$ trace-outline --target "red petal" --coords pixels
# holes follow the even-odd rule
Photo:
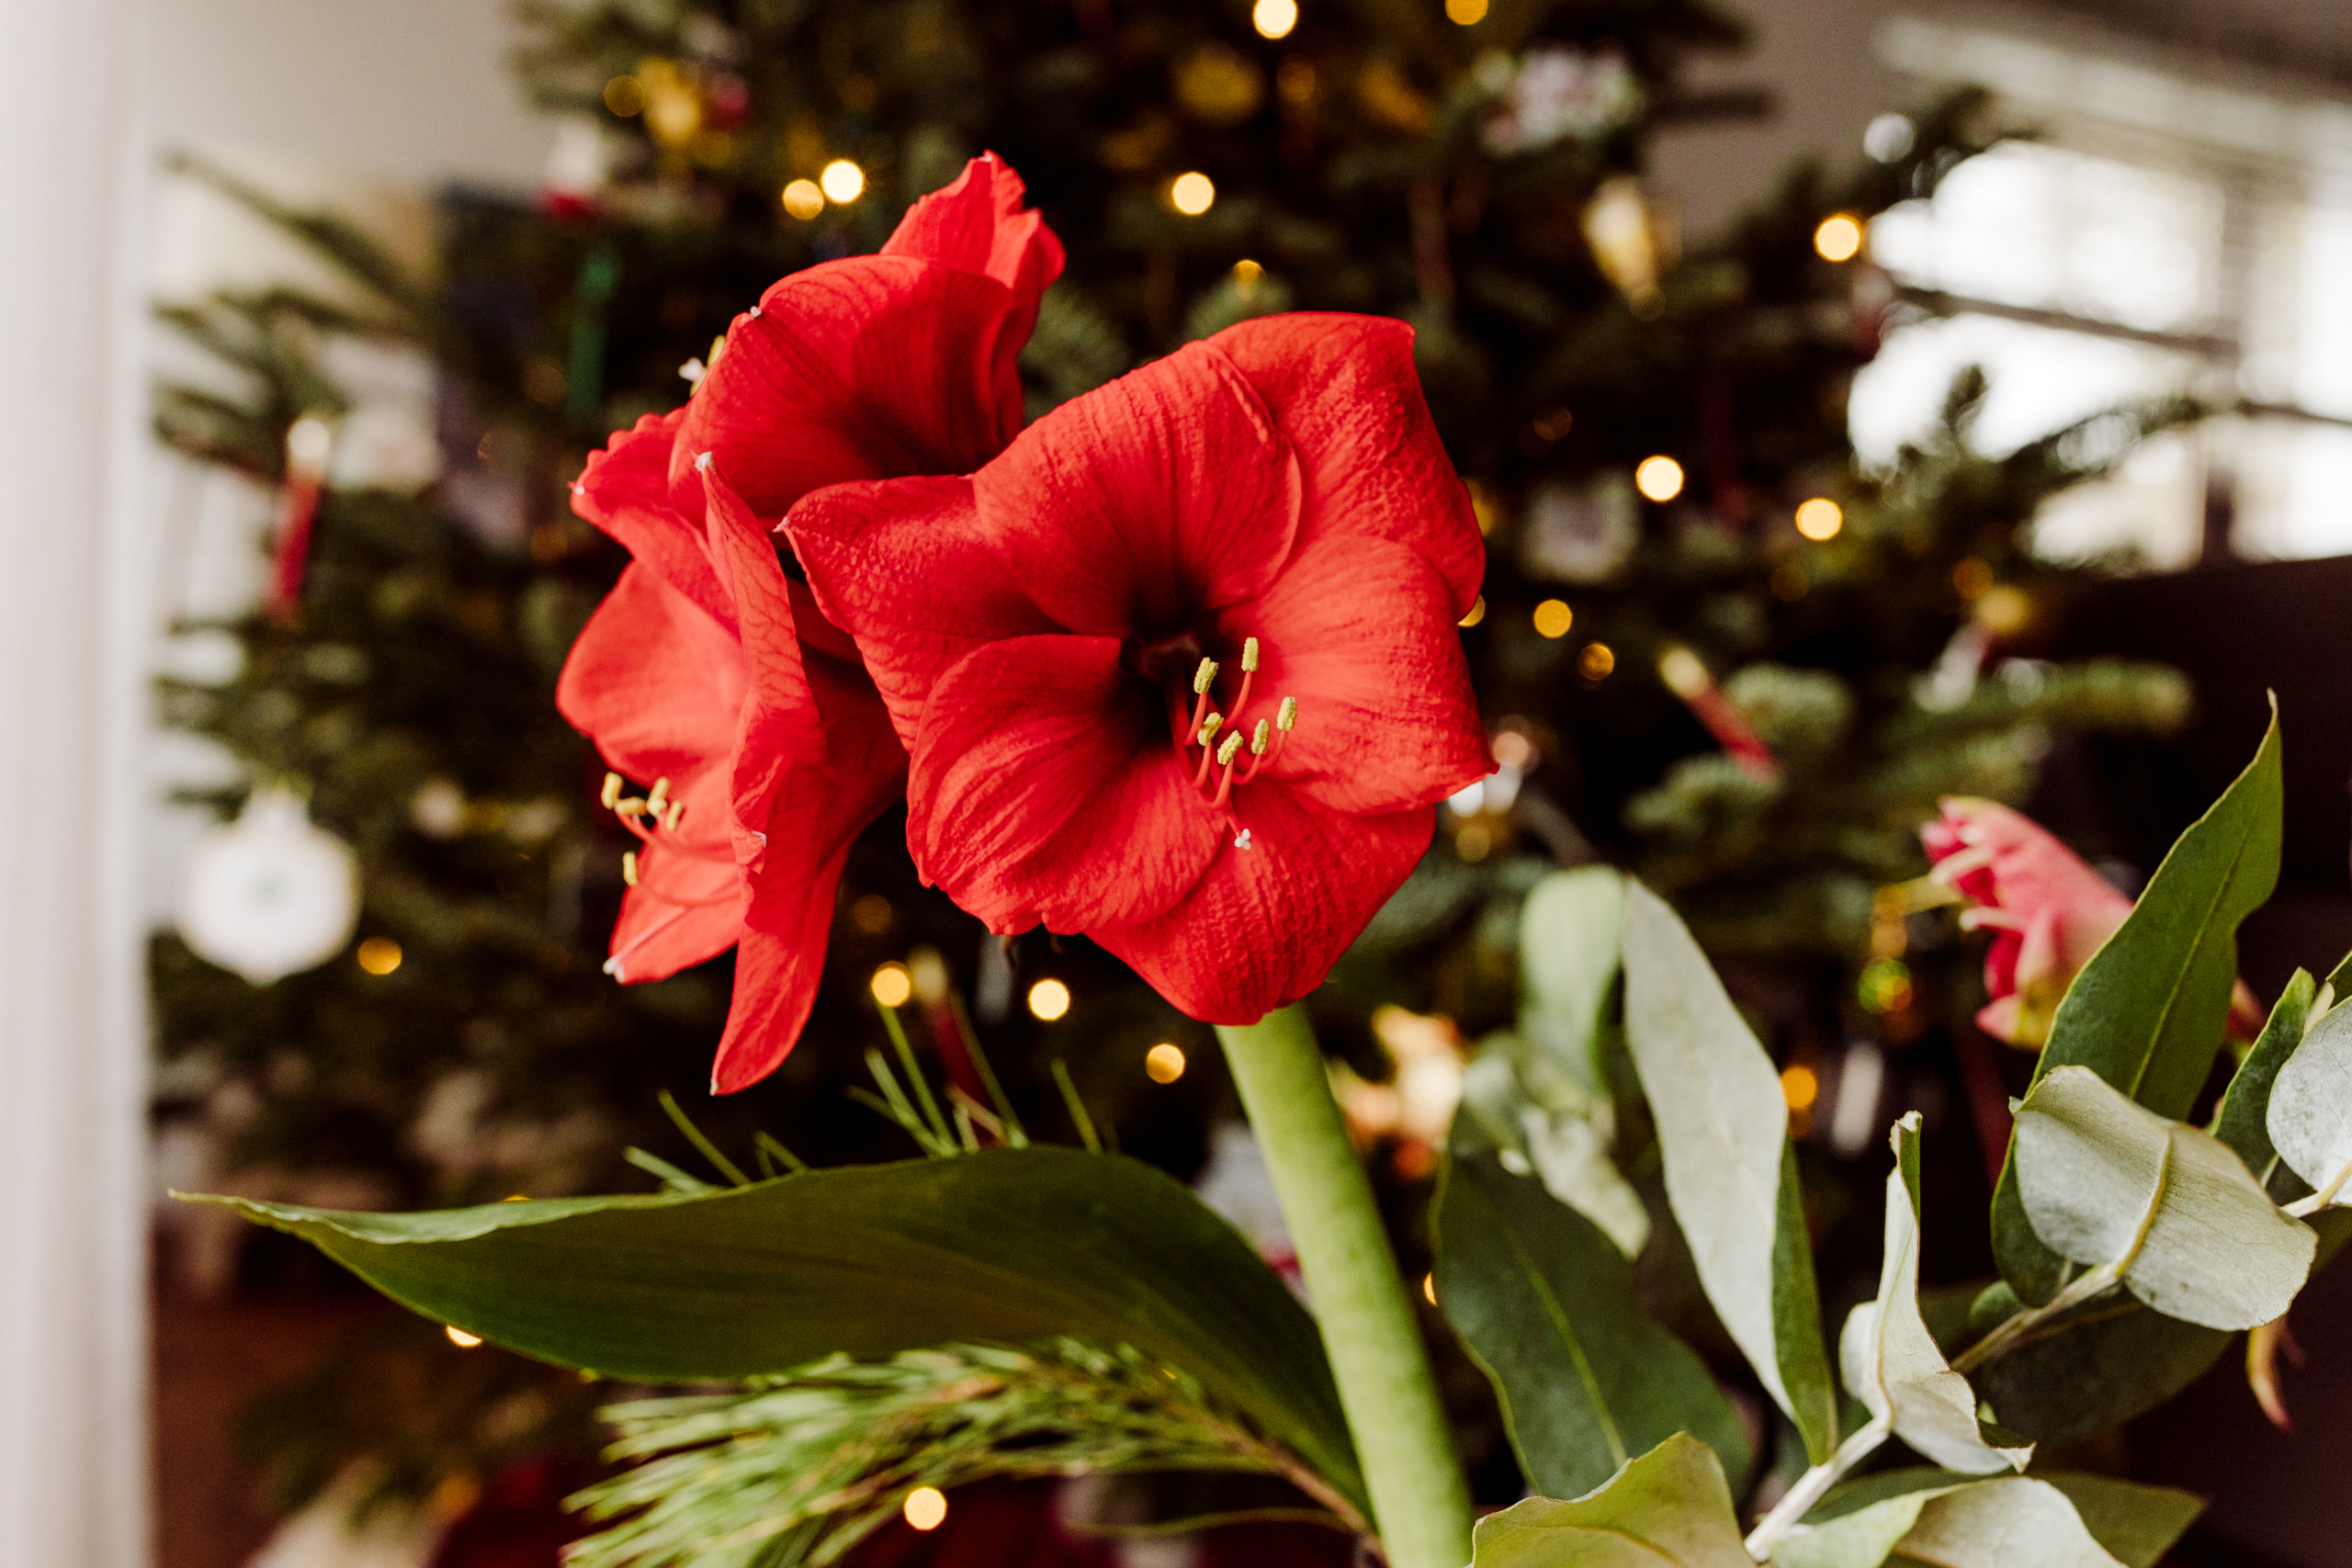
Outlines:
[[[793,509],[786,527],[822,615],[850,631],[906,745],[913,745],[925,703],[945,672],[973,650],[1002,637],[1050,634],[1062,629],[1026,596],[1009,562],[982,527],[970,481],[963,479],[924,478],[831,487],[809,496]]]
[[[970,161],[954,183],[916,201],[880,252],[886,255],[911,255],[990,276],[1026,298],[1034,313],[1035,299],[1062,271],[1065,253],[1057,238],[1035,210],[1022,210],[1026,188],[1018,175],[991,152]]]
[[[1396,321],[1367,316],[1300,312],[1264,317],[1227,329],[1207,342],[1230,358],[1262,398],[1301,459],[1306,494],[1299,531],[1302,540],[1330,534],[1386,537],[1414,547],[1430,559],[1450,586],[1454,620],[1470,612],[1483,579],[1485,551],[1466,490],[1448,459],[1423,398],[1412,357],[1412,329]]]
[[[1216,852],[1222,822],[1192,782],[1193,767],[1170,742],[1158,693],[1120,669],[1120,645],[1113,639],[1030,636],[990,644],[958,663],[944,679],[925,710],[910,795],[909,843],[920,870],[994,931],[1019,931],[1040,922],[1064,932],[1140,919],[1168,908],[1197,881]]]
[[[1209,870],[1186,897],[1164,914],[1136,925],[1090,928],[1088,935],[1132,966],[1166,998],[1192,1017],[1213,1023],[1244,1024],[1313,991],[1426,852],[1435,828],[1433,807],[1363,818],[1334,813],[1262,780],[1233,795],[1234,818],[1251,833],[1250,848],[1236,848],[1228,837]]]
[[[1228,716],[1246,735],[1258,719],[1274,716],[1280,698],[1293,695],[1299,703],[1298,724],[1263,775],[1299,789],[1321,806],[1346,812],[1384,812],[1433,804],[1494,770],[1445,583],[1425,558],[1403,546],[1377,537],[1327,534],[1302,547],[1269,592],[1220,616],[1218,642],[1233,649],[1252,634],[1261,640],[1250,711]]]
[[[1188,631],[1202,613],[1262,592],[1291,551],[1300,504],[1299,466],[1261,400],[1224,355],[1194,344],[1055,409],[972,478],[981,529],[998,546],[1027,596],[1061,626],[1080,635],[1153,637]]]
[[[713,1062],[713,1092],[734,1092],[753,1084],[778,1066],[793,1048],[810,1014],[821,975],[837,889],[850,843],[845,836],[822,858],[797,854],[792,874],[763,877],[743,919],[728,1024]]]
[[[668,776],[676,784],[723,761],[730,750],[748,679],[740,646],[729,634],[643,563],[630,564],[576,639],[559,679],[555,701],[565,719],[592,739],[611,766],[642,782]]]
[[[671,795],[686,805],[679,833],[663,832],[638,849],[638,884],[626,894],[611,939],[607,970],[625,985],[660,980],[724,952],[738,942],[750,893],[729,841],[726,774],[712,769]]]
[[[1034,321],[1035,304],[992,278],[910,256],[854,257],[790,275],[770,288],[755,311],[737,318],[722,355],[690,401],[669,477],[674,491],[691,485],[694,457],[711,451],[722,472],[759,516],[779,517],[808,491],[834,482],[910,474],[967,472],[995,456],[1020,428],[1024,405],[1015,361]]]
[[[644,415],[630,431],[616,433],[605,450],[592,454],[572,491],[574,511],[624,546],[639,560],[729,630],[733,628],[732,612],[706,553],[699,501],[683,512],[673,502],[669,474],[676,435],[684,410],[664,416]]]

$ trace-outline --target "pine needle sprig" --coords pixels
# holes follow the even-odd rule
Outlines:
[[[1182,1470],[1258,1473],[1288,1479],[1322,1506],[1333,1527],[1361,1532],[1365,1524],[1351,1506],[1292,1455],[1213,1401],[1195,1380],[1136,1352],[1059,1338],[1024,1350],[959,1345],[869,1361],[837,1356],[738,1393],[632,1402],[603,1412],[620,1434],[606,1456],[635,1467],[570,1499],[592,1519],[621,1521],[570,1548],[569,1568],[815,1568],[832,1562],[900,1510],[909,1493],[925,1486],[945,1489],[978,1480]]]

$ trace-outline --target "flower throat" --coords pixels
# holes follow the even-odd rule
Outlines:
[[[1235,769],[1245,742],[1239,716],[1246,709],[1260,660],[1258,638],[1247,637],[1241,654],[1242,683],[1232,708],[1237,716],[1230,730],[1225,715],[1212,709],[1214,686],[1221,667],[1214,659],[1202,658],[1191,682],[1196,700],[1189,724],[1187,746],[1200,745],[1201,755],[1194,780],[1196,787],[1205,788],[1212,766],[1222,770],[1210,806],[1219,808],[1226,804],[1236,783],[1246,784],[1278,753],[1297,722],[1298,704],[1294,696],[1282,697],[1273,720],[1258,719],[1246,742],[1251,757],[1248,770],[1236,778]]]

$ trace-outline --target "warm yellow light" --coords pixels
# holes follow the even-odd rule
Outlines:
[[[1860,252],[1865,232],[1860,222],[1850,215],[1836,214],[1823,220],[1814,233],[1814,245],[1818,254],[1834,263],[1842,263],[1851,259]]]
[[[1614,651],[1606,643],[1595,642],[1587,646],[1579,657],[1578,665],[1579,673],[1588,681],[1596,682],[1607,677],[1613,670],[1616,660]]]
[[[1473,26],[1485,18],[1489,7],[1489,0],[1445,0],[1445,13],[1449,20],[1464,27]]]
[[[1246,295],[1253,291],[1263,277],[1265,269],[1261,264],[1250,258],[1244,258],[1235,263],[1231,270],[1231,276],[1237,287]]]
[[[1679,461],[1663,455],[1655,455],[1645,458],[1637,466],[1634,478],[1637,490],[1649,500],[1659,502],[1670,501],[1681,492],[1684,483],[1684,471]]]
[[[1068,987],[1059,980],[1047,978],[1037,982],[1028,992],[1028,1007],[1035,1017],[1045,1021],[1055,1021],[1068,1013],[1071,1003],[1071,994]]]
[[[893,922],[894,912],[888,899],[878,894],[869,893],[861,896],[854,900],[850,908],[851,920],[859,931],[867,934],[879,935],[888,931]]]
[[[834,203],[845,205],[858,199],[865,187],[865,177],[861,168],[854,163],[845,159],[838,159],[825,165],[820,175],[820,186],[823,196]]]
[[[794,180],[785,186],[780,199],[787,215],[801,220],[811,220],[820,214],[826,205],[824,193],[815,182],[804,178]]]
[[[875,971],[870,982],[871,991],[877,1002],[888,1008],[896,1008],[906,1003],[913,992],[911,972],[903,964],[893,961],[883,964]]]
[[[1252,15],[1253,25],[1261,37],[1271,39],[1278,39],[1288,36],[1298,21],[1299,10],[1295,0],[1257,0]]]
[[[453,1344],[462,1348],[471,1348],[479,1346],[483,1342],[481,1337],[452,1325],[445,1327],[446,1336]]]
[[[1703,661],[1689,648],[1673,647],[1660,656],[1659,671],[1662,682],[1678,696],[1687,701],[1696,699],[1713,683]]]
[[[633,75],[620,74],[610,79],[604,89],[603,99],[608,109],[617,117],[629,118],[640,113],[646,101],[642,85]]]
[[[1481,594],[1475,602],[1470,611],[1456,624],[1460,626],[1464,627],[1476,626],[1484,619],[1487,609],[1487,603]]]
[[[366,972],[379,976],[390,975],[401,966],[403,957],[402,950],[398,942],[386,938],[378,937],[367,939],[359,944],[356,953],[357,962]]]
[[[948,1503],[944,1494],[936,1488],[926,1486],[915,1489],[907,1495],[902,1506],[903,1517],[910,1527],[918,1531],[928,1531],[937,1529],[944,1521],[948,1512]]]
[[[2023,591],[2011,584],[2000,584],[1988,589],[1975,601],[1974,618],[1985,631],[1997,637],[2014,637],[2024,630],[2032,618],[2032,602]]]
[[[1457,857],[1466,863],[1474,863],[1483,860],[1493,849],[1493,837],[1488,829],[1474,821],[1464,826],[1455,833],[1454,843]]]
[[[1796,508],[1794,518],[1796,528],[1804,537],[1817,542],[1831,539],[1840,532],[1843,525],[1843,513],[1837,502],[1825,497],[1815,497],[1805,501]]]
[[[1532,614],[1532,621],[1535,630],[1545,638],[1555,639],[1565,636],[1572,626],[1574,618],[1573,610],[1566,602],[1558,599],[1547,599],[1537,605]]]
[[[1422,1293],[1430,1305],[1437,1305],[1437,1296],[1433,1272],[1425,1273],[1422,1284]]]
[[[1193,170],[1179,175],[1170,185],[1169,193],[1170,203],[1182,215],[1196,217],[1208,211],[1216,200],[1216,187],[1207,175]]]
[[[1185,1053],[1174,1043],[1164,1042],[1154,1045],[1147,1054],[1145,1064],[1147,1073],[1154,1081],[1164,1085],[1172,1083],[1182,1077],[1187,1066]]]
[[[1816,1101],[1818,1094],[1818,1076],[1812,1067],[1800,1064],[1792,1064],[1781,1073],[1781,1083],[1785,1101],[1792,1110],[1799,1112],[1809,1111]]]

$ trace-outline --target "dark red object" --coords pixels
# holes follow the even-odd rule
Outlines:
[[[322,474],[314,468],[290,464],[279,495],[279,516],[275,533],[271,570],[264,598],[265,614],[280,624],[292,621],[298,607],[316,514],[322,490]]]
[[[782,279],[732,325],[723,351],[686,407],[616,436],[574,486],[575,510],[626,546],[635,558],[576,643],[559,686],[558,705],[618,772],[642,782],[670,781],[662,809],[623,818],[644,841],[613,938],[609,967],[623,982],[654,981],[738,945],[734,1003],[713,1070],[716,1089],[740,1089],[773,1070],[793,1046],[812,1006],[842,867],[851,839],[899,793],[906,761],[852,644],[782,572],[769,533],[785,510],[812,487],[845,479],[971,469],[1019,431],[1023,400],[1014,362],[1063,254],[1008,167],[987,154],[952,186],[916,203],[881,254],[819,265]]]
[[[924,478],[841,485],[809,495],[786,525],[823,613],[851,631],[910,755],[909,841],[919,870],[995,931],[1084,932],[1129,963],[1178,1007],[1204,1021],[1245,1024],[1313,989],[1429,846],[1437,802],[1493,770],[1455,625],[1476,600],[1485,557],[1470,503],[1440,444],[1413,370],[1411,330],[1394,320],[1298,313],[1245,322],[1058,407],[968,479]],[[1204,657],[1220,664],[1204,695],[1193,684]],[[1297,698],[1295,730],[1277,730],[1286,697]],[[1211,710],[1223,720],[1206,746],[1197,729]]]
[[[586,1480],[574,1465],[554,1461],[539,1461],[510,1467],[491,1481],[475,1505],[450,1525],[431,1560],[430,1568],[559,1568],[562,1547],[587,1533],[593,1526],[562,1507],[562,1500]]]

